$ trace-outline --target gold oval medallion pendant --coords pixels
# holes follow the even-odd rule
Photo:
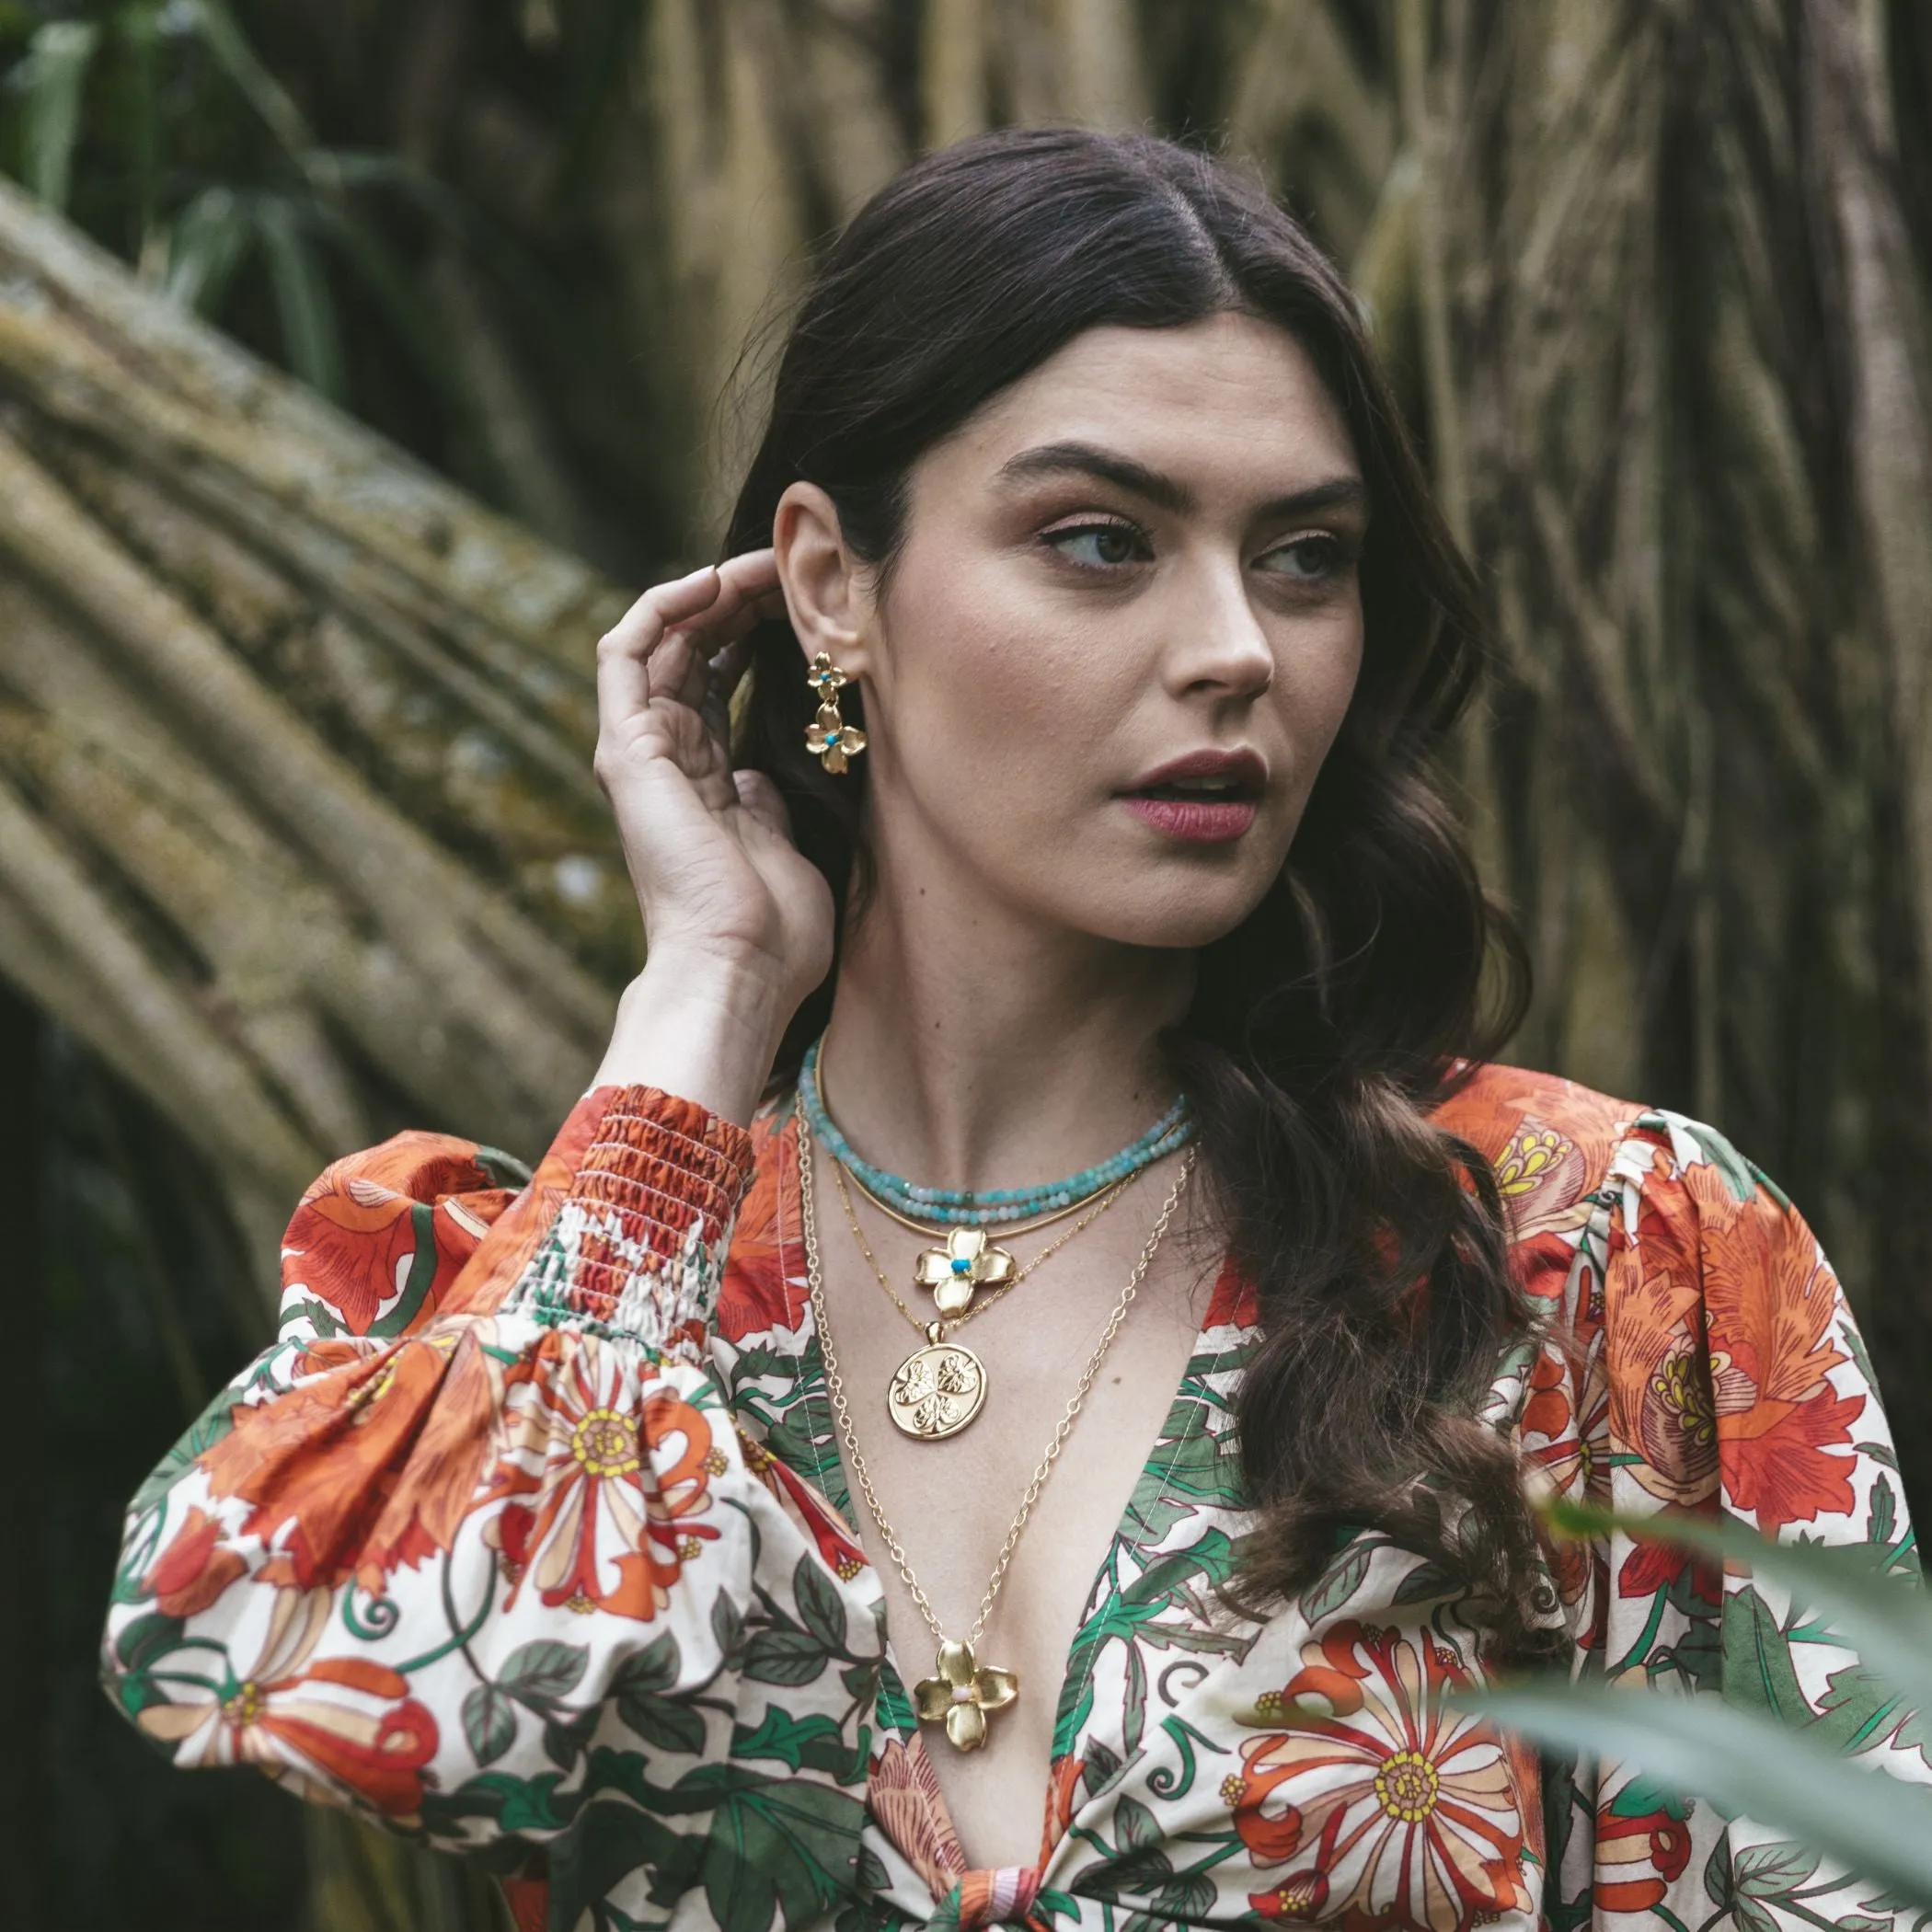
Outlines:
[[[902,1432],[918,1440],[937,1441],[960,1432],[973,1420],[983,1405],[987,1383],[983,1364],[972,1351],[957,1343],[942,1340],[939,1323],[928,1326],[929,1343],[906,1358],[894,1375],[886,1393],[890,1418]]]

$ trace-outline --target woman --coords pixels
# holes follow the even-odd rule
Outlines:
[[[650,939],[595,1083],[525,1184],[500,1154],[416,1133],[329,1168],[294,1215],[281,1341],[222,1396],[135,1502],[108,1645],[110,1685],[135,1723],[183,1764],[253,1763],[301,1789],[494,1859],[526,1925],[1213,1925],[1272,1916],[1444,1927],[1627,1913],[1701,1925],[1749,1864],[1754,1910],[1813,1924],[1888,1910],[1622,1771],[1547,1765],[1442,1700],[1495,1666],[1543,1657],[1676,1690],[1779,1679],[1821,1710],[1864,1694],[1842,1649],[1790,1636],[1757,1587],[1639,1539],[1542,1547],[1526,1495],[1551,1489],[1636,1514],[1718,1508],[1911,1560],[1877,1408],[1843,1299],[1804,1223],[1709,1131],[1489,1062],[1519,1006],[1514,960],[1427,769],[1478,669],[1473,597],[1340,279],[1243,177],[1163,142],[1051,132],[990,136],[927,159],[882,191],[843,236],[794,326],[723,564],[649,592],[601,645],[599,756]],[[1478,1012],[1486,959],[1511,992],[1501,1026]],[[1861,1742],[1917,1770],[1892,1713]],[[729,752],[726,703],[747,660],[753,681]]]

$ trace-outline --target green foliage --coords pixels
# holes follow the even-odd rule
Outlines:
[[[1600,1512],[1558,1504],[1549,1513],[1559,1533],[1593,1535],[1615,1528],[1724,1558],[1780,1590],[1792,1607],[1781,1619],[1754,1583],[1731,1592],[1725,1612],[1726,1675],[1722,1700],[1558,1682],[1495,1692],[1461,1700],[1545,1748],[1639,1766],[1646,1808],[1660,1800],[1659,1791],[1703,1797],[1722,1811],[1789,1834],[1788,1841],[1716,1855],[1704,1879],[1713,1903],[1758,1932],[1777,1924],[1766,1908],[1808,1880],[1822,1857],[1892,1892],[1915,1909],[1932,1912],[1932,1790],[1894,1778],[1880,1764],[1848,1762],[1912,1725],[1932,1699],[1932,1605],[1914,1576],[1886,1566],[1891,1551],[1767,1542],[1743,1524],[1673,1517],[1627,1523]],[[1861,1657],[1858,1669],[1835,1674],[1822,1713],[1815,1713],[1799,1688],[1790,1645],[1825,1628]]]
[[[273,317],[266,348],[301,380],[338,403],[351,401],[344,308],[365,309],[386,338],[373,349],[400,358],[455,413],[474,406],[440,340],[432,310],[396,243],[395,203],[406,204],[435,236],[500,260],[514,251],[479,245],[477,220],[446,188],[395,155],[337,151],[319,142],[289,90],[270,73],[224,0],[143,1],[91,9],[96,17],[36,20],[27,9],[0,9],[0,162],[39,197],[124,251],[177,302],[245,338],[262,335],[258,318]]]

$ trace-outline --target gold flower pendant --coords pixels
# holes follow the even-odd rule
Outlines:
[[[978,1287],[1001,1285],[1012,1278],[1017,1268],[1013,1255],[1006,1249],[989,1242],[983,1227],[959,1227],[952,1230],[945,1245],[926,1248],[916,1258],[915,1277],[918,1285],[933,1292],[937,1310],[942,1317],[956,1318],[965,1314]]]
[[[984,1744],[987,1733],[986,1713],[1007,1708],[1018,1696],[1018,1674],[996,1666],[978,1666],[972,1644],[947,1640],[938,1647],[935,1676],[918,1682],[913,1693],[916,1715],[923,1723],[943,1723],[949,1742],[960,1751],[977,1750]]]

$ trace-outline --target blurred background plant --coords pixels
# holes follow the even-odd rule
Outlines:
[[[261,1340],[281,1220],[323,1161],[404,1124],[448,1128],[532,1155],[582,1083],[638,937],[589,765],[589,644],[624,592],[708,553],[756,412],[771,328],[836,223],[918,151],[989,125],[1058,120],[1157,129],[1225,147],[1257,165],[1354,277],[1489,596],[1499,662],[1456,755],[1488,871],[1523,915],[1543,989],[1518,1058],[1718,1121],[1796,1195],[1836,1259],[1874,1345],[1911,1496],[1932,1498],[1932,367],[1924,313],[1932,221],[1932,9],[1903,0],[0,0],[0,1163],[15,1370],[0,1655],[49,1662],[0,1674],[0,1803],[10,1924],[316,1926],[488,1926],[492,1908],[471,1876],[246,1785],[169,1777],[96,1697],[91,1650],[121,1503],[176,1428]]]

